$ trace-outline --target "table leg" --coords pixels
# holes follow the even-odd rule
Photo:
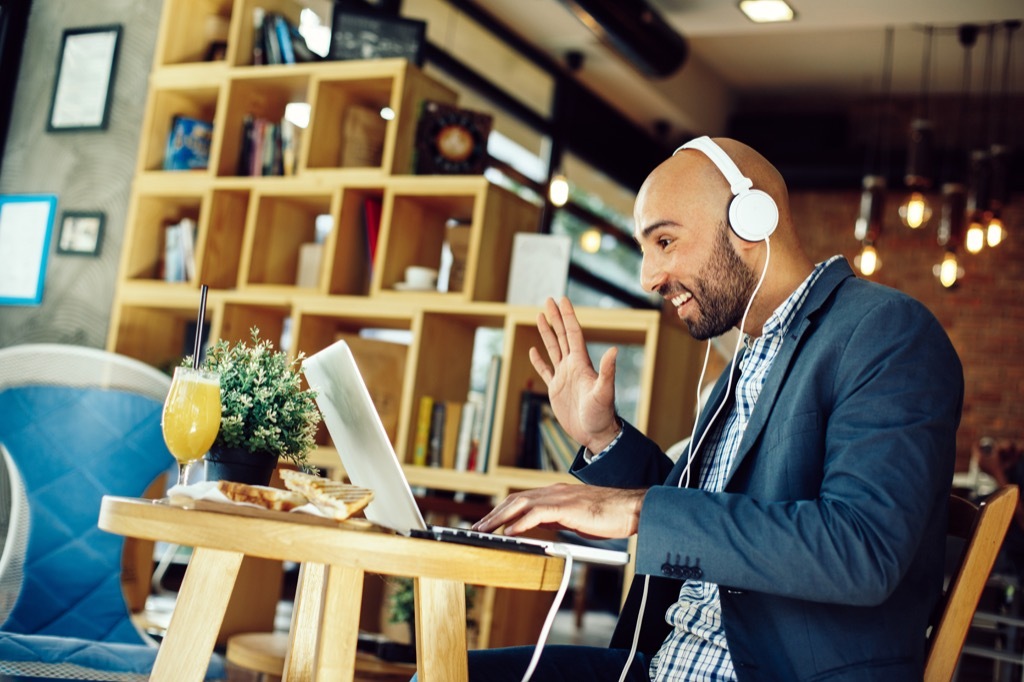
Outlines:
[[[418,673],[420,682],[468,682],[465,587],[463,583],[455,581],[420,577],[415,580],[415,596],[416,638]]]
[[[150,680],[157,682],[186,682],[203,680],[226,609],[243,557],[243,553],[201,548],[195,548],[184,577],[166,635],[160,646]]]
[[[316,659],[324,594],[326,568],[324,564],[307,562],[300,566],[297,590],[293,611],[288,652],[286,656],[284,678],[287,682],[310,682],[314,680]]]
[[[363,570],[353,567],[333,565],[328,567],[316,679],[331,682],[337,681],[346,682],[353,680],[358,639],[358,632],[364,574]]]

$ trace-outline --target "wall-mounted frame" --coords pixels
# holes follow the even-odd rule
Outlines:
[[[57,242],[57,252],[61,254],[98,257],[100,251],[105,221],[105,213],[98,211],[64,211],[61,218],[59,235]]]
[[[57,199],[55,195],[0,195],[0,305],[40,305],[42,298],[44,281]]]
[[[58,61],[46,130],[51,132],[68,131],[103,130],[107,127],[122,29],[121,25],[65,29]]]
[[[426,25],[423,21],[369,12],[358,11],[343,7],[343,3],[335,3],[332,21],[331,43],[328,55],[328,59],[343,60],[390,58],[404,58],[418,65],[422,65],[422,55]]]

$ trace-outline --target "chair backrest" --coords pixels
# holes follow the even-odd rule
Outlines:
[[[1,629],[10,632],[67,636],[106,642],[138,643],[144,641],[130,619],[121,588],[121,560],[124,538],[99,531],[95,524],[103,494],[139,496],[158,475],[174,466],[163,442],[159,415],[171,378],[136,360],[99,350],[48,343],[0,349],[0,438],[14,504],[9,535],[0,562],[0,569],[21,568],[12,597],[0,593],[0,608],[7,605],[10,613],[0,612]],[[13,582],[3,571],[0,586]]]
[[[1016,509],[1019,493],[1018,486],[1010,485],[999,489],[978,505],[955,495],[950,496],[948,535],[965,540],[965,546],[959,566],[950,578],[945,594],[940,616],[929,637],[924,678],[925,682],[947,682],[952,679],[971,621]]]

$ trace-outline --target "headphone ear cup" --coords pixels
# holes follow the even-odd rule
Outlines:
[[[729,223],[734,232],[742,239],[753,242],[762,241],[773,233],[778,223],[779,214],[777,206],[771,196],[763,191],[755,189],[742,191],[733,198],[729,206]]]

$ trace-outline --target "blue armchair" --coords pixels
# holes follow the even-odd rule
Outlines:
[[[174,466],[160,431],[160,413],[170,378],[141,362],[100,350],[49,344],[35,344],[0,349],[0,444],[10,500],[10,516],[0,564],[0,677],[105,680],[147,680],[158,647],[133,624],[121,590],[122,537],[101,532],[96,525],[101,497],[106,494],[140,496],[158,475]],[[208,678],[223,678],[223,664],[219,656],[211,663]]]

